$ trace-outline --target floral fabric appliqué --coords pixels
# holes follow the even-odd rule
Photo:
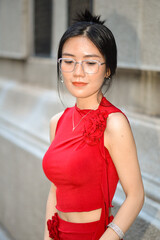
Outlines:
[[[48,229],[49,233],[49,237],[55,240],[59,240],[58,229],[58,215],[56,212],[53,217],[52,215],[52,219],[49,219],[47,222]]]
[[[106,111],[104,111],[99,109],[88,115],[89,116],[85,119],[84,128],[84,133],[83,131],[84,140],[87,144],[94,145],[98,143],[103,134],[106,127],[106,121],[107,115]]]

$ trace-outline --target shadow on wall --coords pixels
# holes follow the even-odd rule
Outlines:
[[[116,40],[118,51],[118,64],[126,67],[129,66],[134,66],[138,67],[139,66],[141,62],[140,56],[141,46],[140,48],[141,43],[139,38],[137,34],[137,28],[136,31],[134,25],[131,25],[129,19],[123,15],[120,15],[115,9],[108,17],[106,23],[109,28],[110,28],[114,35]]]

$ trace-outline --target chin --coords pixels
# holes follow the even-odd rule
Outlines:
[[[75,89],[67,88],[68,92],[73,96],[77,98],[81,98],[86,97],[88,96],[88,92],[87,94],[88,91],[86,91],[83,89]]]
[[[74,93],[70,92],[70,94],[76,98],[85,98],[89,96],[89,94],[79,93]]]
[[[67,87],[66,85],[66,87],[68,91],[73,97],[78,98],[87,98],[91,96],[96,94],[97,92],[97,95],[100,89],[98,88],[93,89],[89,88],[91,89],[87,88],[78,88],[80,89],[76,88],[78,89],[73,88],[70,86]]]
[[[87,92],[89,91],[85,92],[84,91],[82,92],[71,92],[70,90],[70,93],[73,97],[78,98],[87,98],[91,96],[96,94],[96,92]],[[98,92],[97,93],[98,95]]]

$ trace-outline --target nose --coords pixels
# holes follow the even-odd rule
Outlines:
[[[74,75],[85,75],[85,73],[83,67],[82,62],[76,62],[75,68],[74,71]]]

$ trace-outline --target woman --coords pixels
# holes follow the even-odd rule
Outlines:
[[[52,183],[48,198],[46,210],[46,223],[44,239],[76,240],[80,239],[87,240],[115,240],[122,239],[125,233],[129,228],[137,216],[142,207],[144,199],[144,191],[137,156],[135,144],[128,120],[122,112],[108,101],[102,94],[102,88],[109,83],[116,70],[117,64],[117,51],[114,37],[110,30],[104,25],[99,16],[92,16],[87,10],[85,13],[80,15],[74,24],[65,32],[60,41],[58,53],[58,71],[59,81],[63,81],[68,90],[76,99],[76,103],[74,107],[68,108],[62,113],[55,115],[50,122],[50,132],[51,144],[43,159],[43,168],[46,175]],[[126,199],[113,219],[111,212],[112,202],[118,180],[119,179],[126,195]]]

